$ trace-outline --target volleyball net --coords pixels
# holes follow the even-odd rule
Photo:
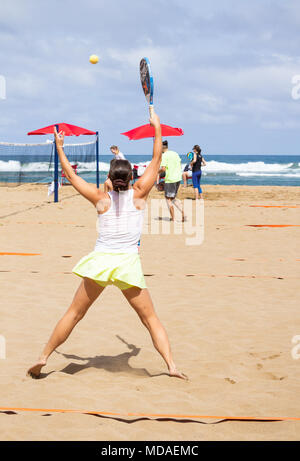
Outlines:
[[[54,177],[54,157],[55,149],[54,142],[49,141],[44,143],[34,144],[7,143],[3,142],[0,143],[0,186],[17,186],[23,183],[41,183],[48,184],[52,182]],[[76,169],[77,174],[84,177],[87,181],[96,183],[96,139],[95,141],[79,144],[64,144],[64,150],[70,162]],[[62,178],[61,167],[59,164],[59,178]]]

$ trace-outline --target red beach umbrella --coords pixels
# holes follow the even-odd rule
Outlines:
[[[96,135],[96,162],[97,182],[97,186],[99,189],[99,141],[98,132],[92,131],[78,126],[65,123],[56,123],[40,129],[32,131],[27,133],[27,135],[37,135],[54,134],[54,127],[56,127],[58,132],[63,131],[65,136],[93,135]],[[58,202],[58,163],[59,163],[57,150],[55,145],[54,164],[54,202]]]
[[[50,125],[46,127],[26,133],[29,135],[38,135],[53,134],[54,132],[54,127],[58,125],[58,132],[63,131],[66,137],[67,136],[92,135],[96,135],[96,132],[77,126],[65,123],[55,123],[57,124]]]
[[[127,136],[130,140],[137,140],[141,139],[154,137],[155,133],[154,129],[155,128],[148,124],[133,129],[129,131],[120,134]],[[167,125],[161,124],[162,134],[163,137],[174,136],[182,136],[184,133],[182,129],[180,128],[175,128]]]

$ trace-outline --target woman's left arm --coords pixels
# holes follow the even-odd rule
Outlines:
[[[57,150],[61,165],[66,177],[77,191],[84,197],[96,206],[97,202],[104,196],[104,193],[98,189],[93,185],[87,182],[75,173],[70,163],[65,154],[63,149],[64,139],[64,133],[58,133],[55,127],[54,133]]]
[[[202,156],[202,166],[206,166],[206,163],[204,158]]]

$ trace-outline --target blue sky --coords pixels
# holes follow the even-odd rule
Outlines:
[[[119,133],[148,122],[148,114],[139,79],[139,61],[144,56],[149,56],[155,80],[155,107],[163,123],[183,128],[185,135],[179,138],[169,138],[170,147],[181,153],[188,152],[194,144],[200,144],[205,154],[298,154],[300,141],[300,101],[291,97],[292,77],[300,73],[299,43],[300,1],[234,0],[191,1],[173,0],[127,0],[87,0],[83,2],[66,0],[14,0],[10,2],[0,0],[0,64],[0,74],[5,77],[7,89],[6,100],[0,100],[0,141],[21,142],[41,142],[45,137],[26,137],[28,131],[59,121],[64,121],[100,131],[100,151],[107,154],[110,144],[118,144],[123,153],[151,153],[151,140],[129,141]],[[101,61],[96,65],[91,65],[88,60],[90,54],[97,54]]]

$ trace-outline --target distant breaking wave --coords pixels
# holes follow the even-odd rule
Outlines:
[[[204,172],[209,173],[235,173],[239,175],[243,173],[280,173],[293,172],[299,170],[300,172],[300,163],[289,163],[285,164],[275,163],[265,163],[261,161],[257,162],[237,163],[239,164],[220,162],[212,160],[213,161],[207,161],[206,165],[203,169]],[[48,162],[39,162],[21,163],[20,161],[12,160],[4,161],[0,160],[0,171],[8,171],[9,172],[21,170],[25,172],[53,171],[53,163],[49,164]],[[96,167],[96,162],[82,162],[78,161],[78,171],[95,171]],[[99,162],[99,169],[103,172],[108,172],[110,164],[107,162]],[[141,166],[144,165],[149,165],[150,160],[134,163]],[[182,168],[184,168],[186,164],[182,162]]]
[[[48,162],[42,162],[22,163],[19,161],[12,160],[6,161],[0,161],[0,171],[5,172],[16,172],[20,171],[25,172],[44,172],[53,171],[54,167],[53,163],[49,164]],[[96,162],[89,162],[85,163],[81,162],[77,162],[79,172],[90,171],[96,171]],[[107,163],[99,162],[99,167],[100,171],[109,171],[109,164]]]
[[[232,173],[251,172],[276,172],[285,171],[290,168],[295,164],[292,163],[285,164],[273,163],[268,164],[261,161],[257,162],[251,162],[235,164],[230,163],[226,163],[215,161],[208,161],[205,167],[205,171],[208,173],[217,173],[228,172]]]

